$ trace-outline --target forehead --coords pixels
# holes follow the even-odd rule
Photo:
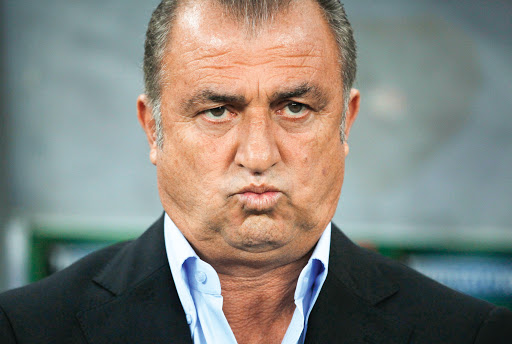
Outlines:
[[[169,39],[168,46],[163,59],[164,83],[171,82],[176,78],[186,74],[191,83],[196,79],[206,82],[219,77],[242,77],[250,70],[268,79],[275,77],[282,79],[283,73],[290,78],[322,74],[341,75],[337,46],[333,35],[317,3],[310,0],[297,1],[273,15],[273,19],[260,23],[257,28],[247,27],[252,21],[241,20],[231,15],[219,4],[209,1],[193,1],[185,4],[178,10]]]

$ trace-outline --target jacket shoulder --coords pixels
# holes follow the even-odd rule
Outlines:
[[[14,333],[23,338],[16,338],[20,342],[24,342],[24,338],[29,338],[28,342],[47,342],[47,338],[50,334],[57,342],[74,342],[81,337],[79,325],[75,316],[80,309],[87,309],[103,303],[110,299],[110,293],[106,290],[97,286],[93,280],[94,276],[101,272],[118,253],[131,243],[123,242],[99,250],[81,259],[65,269],[39,281],[26,286],[7,291],[0,295],[0,332],[7,334],[12,333],[11,337],[14,344]],[[1,342],[9,342],[9,338],[2,338]]]
[[[446,338],[457,338],[457,342],[463,343],[466,339],[472,343],[506,343],[512,337],[512,311],[459,292],[443,285],[401,263],[371,253],[384,273],[392,278],[399,287],[396,297],[385,300],[377,306],[385,311],[400,314],[400,318],[413,325],[417,337],[431,338],[435,341],[441,341]]]
[[[485,333],[491,333],[486,328],[493,327],[495,333],[511,336],[512,322],[512,312],[506,309],[451,289],[416,271],[402,263],[384,256],[376,252],[355,245],[339,231],[333,235],[334,262],[333,271],[339,281],[367,304],[381,312],[409,325],[414,331],[414,342],[421,343],[446,342],[469,343],[486,343],[486,341],[474,341],[478,338],[489,338]]]
[[[0,305],[8,305],[19,298],[26,299],[33,297],[39,298],[44,296],[44,299],[52,297],[56,297],[61,298],[68,294],[79,292],[84,293],[89,286],[92,278],[104,269],[115,255],[132,241],[128,241],[119,243],[103,248],[88,255],[79,260],[68,267],[49,276],[41,280],[25,286],[7,291],[0,295]],[[30,300],[31,304],[37,303],[37,300]]]

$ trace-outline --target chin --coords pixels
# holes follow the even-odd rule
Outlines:
[[[273,219],[265,215],[254,215],[249,217],[240,225],[225,233],[225,238],[231,245],[243,250],[251,252],[263,252],[275,249],[287,244],[294,236],[288,228],[295,228],[290,224],[278,223]]]

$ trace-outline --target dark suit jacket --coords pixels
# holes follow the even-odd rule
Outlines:
[[[36,283],[0,295],[0,344],[23,343],[87,343],[91,344],[138,343],[191,343],[190,332],[171,275],[164,247],[163,216],[137,240],[118,244],[91,254],[68,268]],[[306,343],[417,343],[512,343],[512,313],[506,310],[450,290],[400,264],[356,246],[333,225],[330,260],[328,276],[310,317]]]

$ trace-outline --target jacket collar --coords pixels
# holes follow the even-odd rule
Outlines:
[[[393,281],[382,271],[377,263],[382,257],[377,257],[375,253],[361,248],[355,244],[335,225],[333,225],[330,253],[330,259],[332,263],[329,273],[331,273],[349,289],[356,295],[372,306],[387,298],[399,291],[399,285]]]
[[[81,312],[77,316],[86,338],[91,344],[114,343],[154,343],[167,342],[188,344],[192,343],[189,328],[170,271],[166,256],[163,232],[164,217],[162,216],[138,239],[128,244],[120,250],[110,263],[92,280],[98,285],[112,294],[112,299],[108,302]],[[334,224],[332,229],[328,276],[309,318],[306,343],[362,343],[397,344],[406,343],[412,331],[409,325],[375,307],[381,302],[397,293],[399,289],[398,285],[389,280],[376,263],[373,254],[363,250],[350,241]]]
[[[350,241],[334,224],[332,228],[329,271],[326,281],[311,313],[308,324],[306,343],[361,343],[398,344],[407,343],[412,333],[412,327],[392,315],[386,313],[378,308],[378,304],[391,297],[399,291],[399,286],[389,279],[379,268],[375,254],[362,249]]]
[[[163,232],[163,215],[139,238],[123,247],[101,273],[96,276],[93,280],[96,284],[110,292],[113,297],[109,302],[77,314],[78,320],[87,339],[91,344],[124,343],[163,343],[167,342],[188,344],[192,343],[189,329],[181,303],[177,294],[166,257]]]

